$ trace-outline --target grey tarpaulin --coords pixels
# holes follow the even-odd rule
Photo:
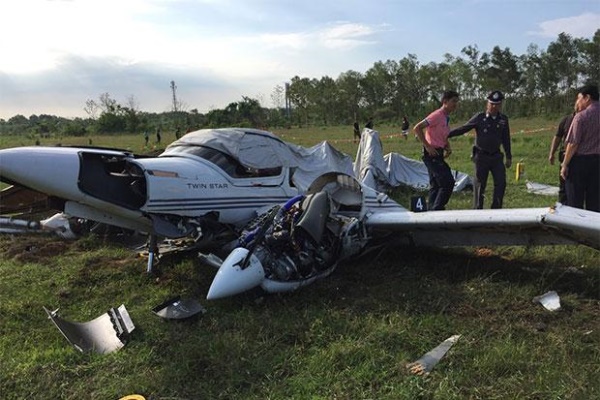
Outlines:
[[[301,192],[305,192],[312,181],[322,174],[328,172],[341,172],[352,175],[352,162],[351,157],[337,150],[325,141],[308,148],[285,142],[270,132],[254,129],[232,128],[224,128],[222,129],[204,129],[189,133],[169,145],[161,156],[168,156],[172,149],[182,146],[203,146],[218,150],[235,158],[244,166],[258,169],[279,167],[280,166],[293,168],[292,181]]]
[[[354,176],[368,186],[380,191],[393,187],[404,185],[423,190],[427,190],[429,186],[429,179],[427,169],[423,162],[408,158],[398,153],[391,153],[384,155],[378,132],[370,129],[363,129],[354,165]],[[455,181],[454,191],[461,191],[472,185],[472,180],[466,173],[452,170]]]

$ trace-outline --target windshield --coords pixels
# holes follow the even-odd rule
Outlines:
[[[181,145],[170,147],[163,155],[173,155],[190,154],[204,159],[219,167],[226,173],[232,177],[238,178],[277,176],[281,174],[282,169],[281,167],[257,169],[243,166],[238,160],[220,151],[208,147],[200,146]]]

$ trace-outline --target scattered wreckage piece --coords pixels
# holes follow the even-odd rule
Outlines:
[[[49,204],[48,196],[46,194],[16,185],[11,185],[0,191],[0,215],[38,214],[46,212],[52,209]]]
[[[559,192],[559,187],[530,181],[526,181],[526,186],[527,192],[540,195],[553,196],[558,196]]]
[[[453,335],[444,341],[439,345],[424,355],[416,361],[408,364],[406,366],[410,373],[416,375],[420,376],[429,374],[434,367],[456,342],[457,342],[461,335]]]
[[[68,321],[58,316],[57,311],[50,311],[44,307],[48,316],[63,335],[76,349],[82,352],[89,352],[93,351],[100,354],[105,354],[113,352],[123,347],[129,339],[131,333],[135,327],[124,305],[122,305],[117,308],[112,308],[106,313],[90,321],[82,323]]]
[[[176,296],[153,308],[152,311],[158,316],[165,319],[171,319],[180,320],[190,318],[200,313],[205,314],[206,310],[198,301],[191,299],[183,299],[179,296]]]
[[[534,297],[531,301],[535,303],[538,302],[544,306],[547,310],[551,311],[555,311],[560,309],[561,307],[560,303],[560,299],[556,291],[549,291],[544,294],[539,296]]]
[[[11,234],[52,233],[64,239],[75,239],[79,236],[72,228],[71,222],[69,217],[63,213],[57,213],[50,217],[43,220],[28,220],[11,217],[0,217],[0,233]]]

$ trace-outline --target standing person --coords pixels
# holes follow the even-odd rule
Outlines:
[[[353,125],[353,142],[356,143],[358,138],[358,141],[360,141],[361,137],[360,129],[359,124],[356,120]]]
[[[373,118],[371,118],[373,117],[369,118],[366,124],[365,123],[365,128],[372,129],[373,129]]]
[[[562,118],[559,124],[555,135],[552,140],[548,160],[551,165],[554,165],[556,151],[559,150],[559,163],[564,162],[564,148],[565,144],[564,142],[576,111]],[[558,201],[563,204],[567,205],[567,199],[565,185],[565,181],[560,174],[560,167],[559,169],[559,188]]]
[[[407,116],[403,116],[403,121],[401,127],[402,131],[402,135],[403,135],[405,140],[407,140],[408,136],[409,126],[409,122],[407,118]]]
[[[472,152],[472,159],[475,165],[474,193],[473,209],[482,209],[484,204],[484,196],[490,171],[494,181],[494,187],[491,208],[496,209],[502,208],[506,187],[506,169],[511,167],[512,161],[509,121],[507,116],[501,113],[504,96],[500,91],[495,90],[488,95],[486,110],[473,116],[466,124],[451,131],[449,137],[459,136],[475,128],[476,137]],[[501,145],[507,155],[504,161],[504,155],[500,150]]]
[[[175,135],[176,139],[179,139],[181,136],[181,131],[179,126],[176,127]]]
[[[577,208],[584,208],[591,211],[600,212],[600,110],[598,85],[585,85],[578,90],[576,109],[580,110],[574,117],[565,141],[566,145],[564,160],[561,166],[561,175],[565,181],[568,205]]]
[[[156,130],[156,136],[157,144],[160,144],[161,142],[161,130],[159,126]]]
[[[148,131],[146,129],[144,132],[145,148],[148,145],[149,137]]]
[[[445,91],[442,97],[442,107],[429,114],[426,118],[414,126],[413,130],[423,145],[423,155],[422,159],[426,166],[429,174],[430,185],[429,196],[429,210],[444,210],[451,196],[455,182],[449,166],[443,159],[451,154],[451,149],[448,141],[449,127],[449,114],[453,112],[457,107],[459,100],[459,94],[454,91]]]

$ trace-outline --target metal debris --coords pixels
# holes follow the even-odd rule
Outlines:
[[[450,337],[416,361],[408,364],[406,366],[410,373],[421,376],[423,375],[427,375],[455,343],[457,342],[461,335],[455,335]]]
[[[206,264],[216,269],[219,269],[223,262],[223,260],[217,256],[215,254],[211,253],[207,255],[199,252],[198,256],[201,261]]]
[[[544,307],[550,311],[555,311],[561,308],[560,299],[556,291],[550,291],[542,295],[534,297],[532,301],[541,303]]]
[[[189,318],[199,313],[205,314],[206,310],[200,303],[192,299],[181,299],[179,295],[157,306],[152,309],[153,312],[160,317],[167,319],[184,319]]]
[[[88,352],[92,351],[102,354],[113,352],[123,347],[128,340],[130,334],[135,328],[133,323],[124,305],[122,305],[117,308],[112,308],[106,313],[88,322],[83,323],[71,322],[63,319],[56,314],[58,310],[50,311],[44,307],[44,309],[51,320],[69,342],[77,349],[82,352]]]

